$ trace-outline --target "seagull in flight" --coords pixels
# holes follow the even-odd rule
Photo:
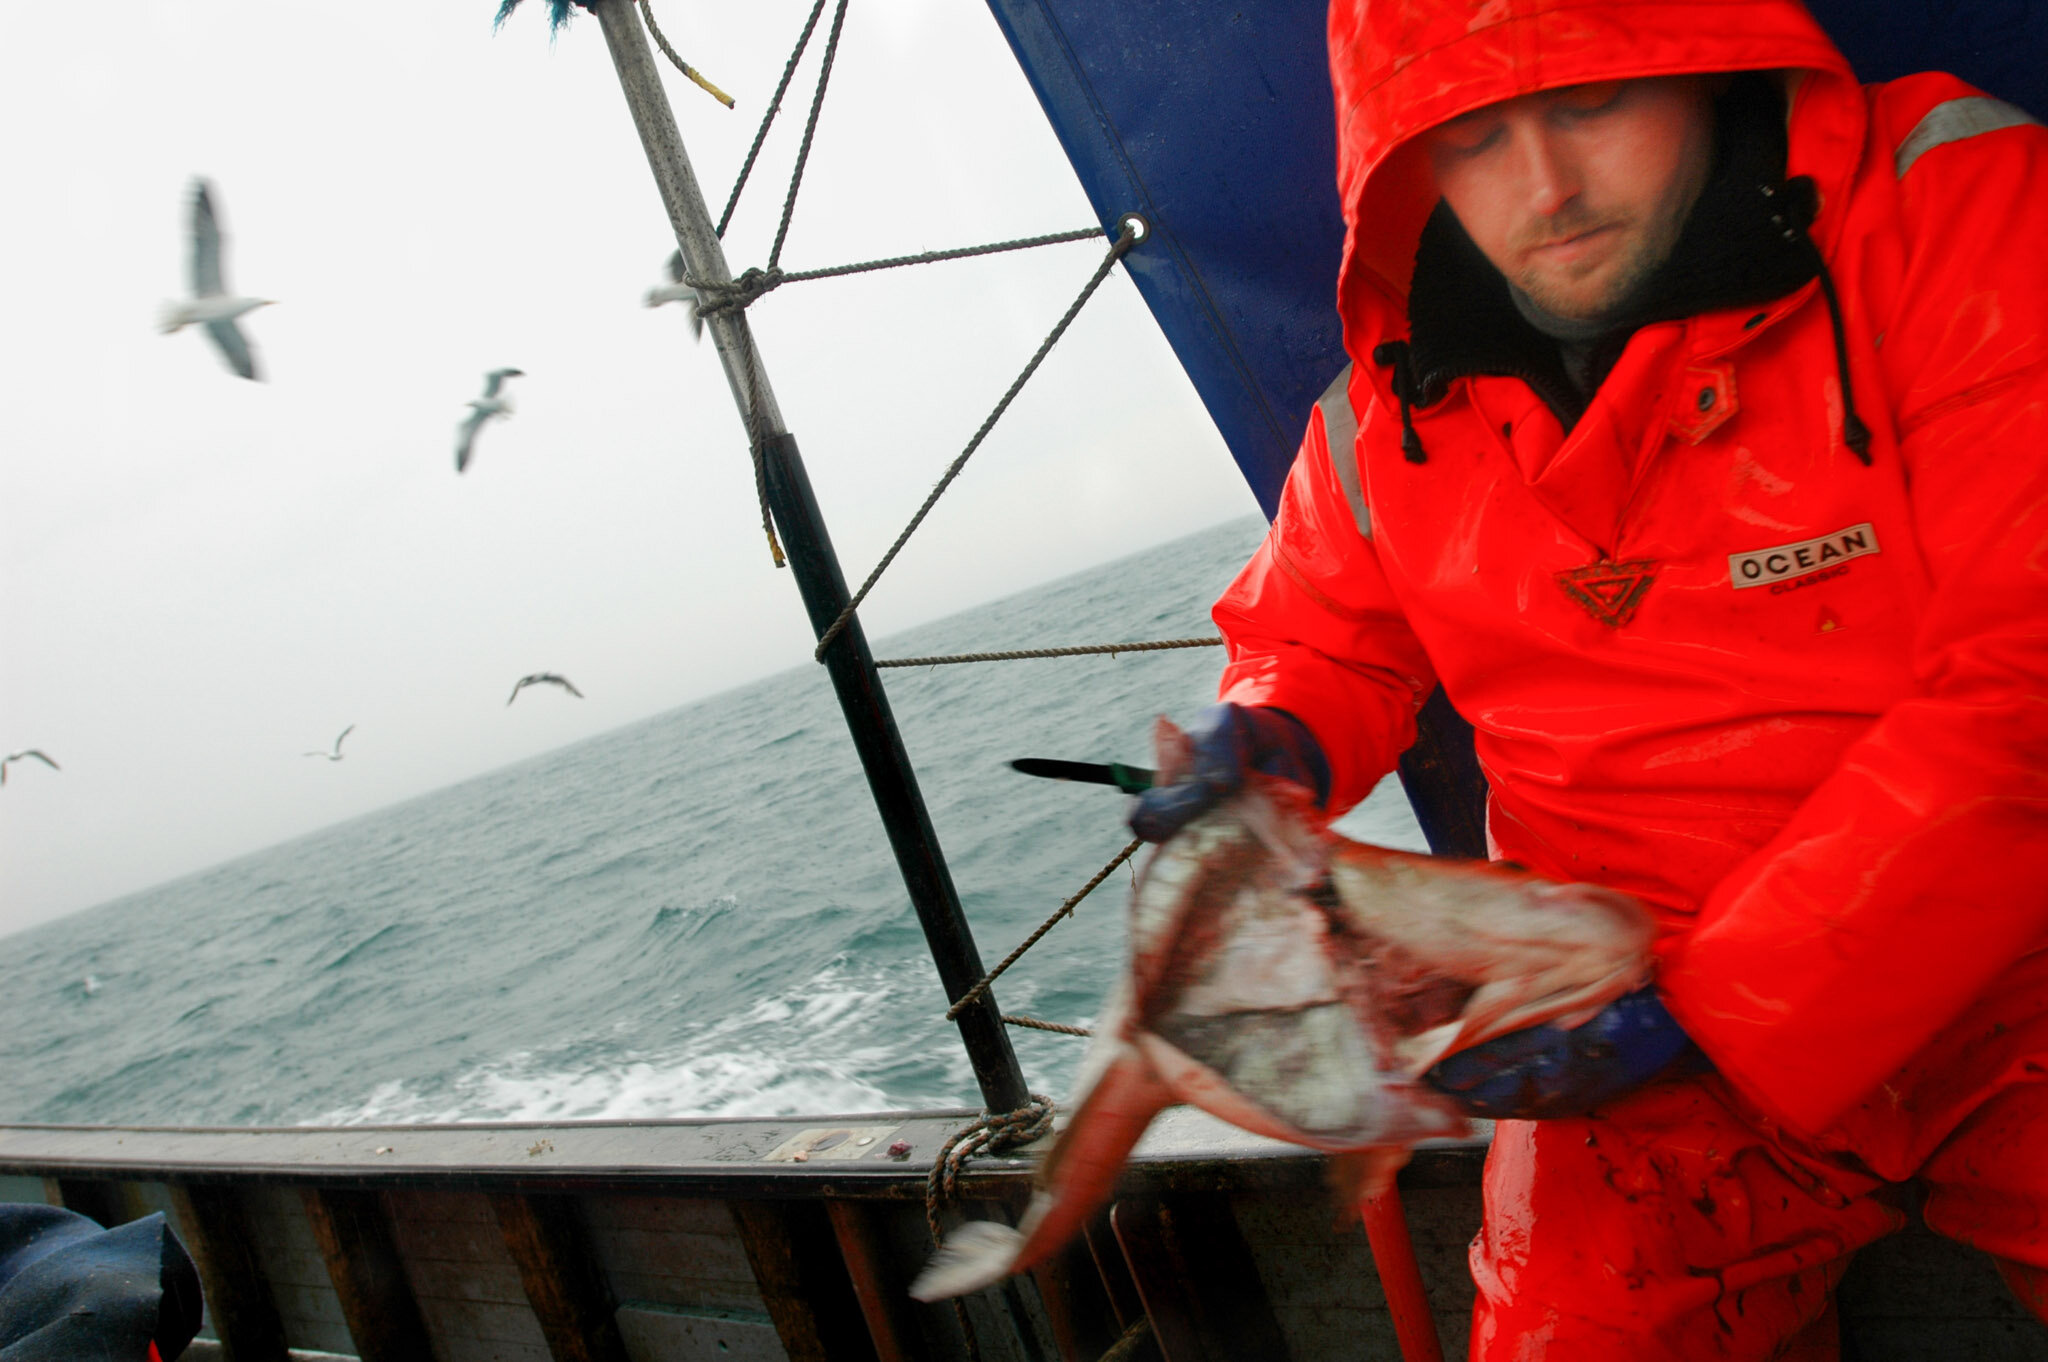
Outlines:
[[[160,328],[164,334],[174,333],[189,324],[202,325],[238,376],[253,380],[259,378],[251,350],[235,319],[275,300],[232,294],[225,285],[221,257],[223,240],[212,203],[210,186],[204,179],[195,179],[193,188],[191,234],[191,298],[165,303],[160,315]]]
[[[523,688],[538,684],[550,684],[560,687],[576,698],[584,698],[581,692],[565,677],[549,672],[526,675],[517,681],[507,702],[509,707]]]
[[[332,762],[344,759],[344,755],[341,751],[341,746],[344,739],[352,732],[355,725],[352,723],[343,730],[334,741],[332,752],[314,750],[305,752],[303,756],[324,758]]]
[[[697,290],[686,281],[686,267],[681,250],[671,253],[667,267],[670,283],[649,290],[645,299],[646,307],[655,308],[669,302],[680,302],[684,304],[695,336],[701,340],[703,321],[699,311],[703,299]]]
[[[6,779],[6,769],[8,765],[29,758],[33,758],[42,762],[54,770],[61,770],[57,763],[40,750],[30,749],[12,753],[0,760],[0,786],[4,786]]]
[[[459,474],[463,472],[471,458],[474,439],[483,425],[493,417],[509,417],[514,409],[508,395],[502,395],[504,380],[524,375],[522,370],[507,367],[492,370],[486,376],[484,393],[481,398],[469,401],[471,413],[459,427],[455,466]]]

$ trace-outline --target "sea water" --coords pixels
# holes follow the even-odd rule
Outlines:
[[[979,1104],[971,1073],[823,668],[811,664],[0,940],[0,1121],[257,1124],[771,1115]],[[1110,788],[1020,777],[1006,763],[1022,755],[1148,763],[1153,716],[1189,717],[1212,698],[1220,649],[885,671],[889,695],[984,962],[996,962],[1126,843],[1125,797]],[[1263,526],[1250,517],[875,643],[880,657],[1208,635],[1207,607],[1255,546]],[[1128,870],[1116,873],[1005,976],[994,992],[1003,1011],[1086,1026],[1122,965]],[[1011,1032],[1032,1089],[1064,1095],[1086,1042],[1054,1033]],[[1421,835],[1391,779],[1343,825],[1353,837],[1421,850]]]

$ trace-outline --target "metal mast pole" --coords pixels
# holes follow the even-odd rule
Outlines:
[[[982,965],[858,618],[837,636],[823,658],[950,1004],[982,978]],[[816,635],[822,636],[851,599],[793,437],[785,429],[743,309],[721,309],[704,317],[751,438],[762,440],[768,501]],[[724,253],[676,126],[633,0],[598,0],[589,6],[599,21],[691,281],[716,286],[732,282]],[[1022,1108],[1031,1097],[992,995],[986,993],[956,1019],[988,1110],[1000,1113]]]

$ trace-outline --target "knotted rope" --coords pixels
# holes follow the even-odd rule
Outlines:
[[[1050,1097],[1034,1093],[1027,1105],[999,1115],[984,1110],[976,1119],[949,1137],[939,1150],[927,1177],[925,1206],[928,1229],[935,1246],[943,1241],[938,1212],[945,1201],[953,1197],[958,1176],[966,1160],[979,1154],[993,1154],[1051,1133],[1056,1106]],[[972,1360],[981,1358],[978,1341],[962,1301],[955,1297],[954,1310]]]
[[[939,1149],[926,1181],[926,1220],[935,1245],[943,1236],[937,1215],[944,1202],[953,1198],[959,1173],[967,1160],[980,1154],[992,1154],[1041,1138],[1052,1130],[1056,1104],[1048,1097],[1034,1093],[1026,1105],[1001,1114],[985,1111],[949,1137]]]

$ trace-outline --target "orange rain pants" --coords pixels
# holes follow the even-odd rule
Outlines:
[[[1585,1118],[1499,1123],[1485,1173],[1488,1220],[1470,1255],[1477,1287],[1472,1362],[1694,1362],[1699,1359],[1835,1359],[1839,1353],[1831,1294],[1855,1250],[1905,1225],[1896,1183],[1915,1176],[1925,1189],[1924,1219],[1936,1232],[1991,1253],[2021,1301],[2048,1322],[2048,1071],[2009,1055],[2048,1051],[2048,951],[2024,959],[1948,1033],[1825,1140],[1806,1140],[1777,1129],[1715,1075],[1656,1084]]]

